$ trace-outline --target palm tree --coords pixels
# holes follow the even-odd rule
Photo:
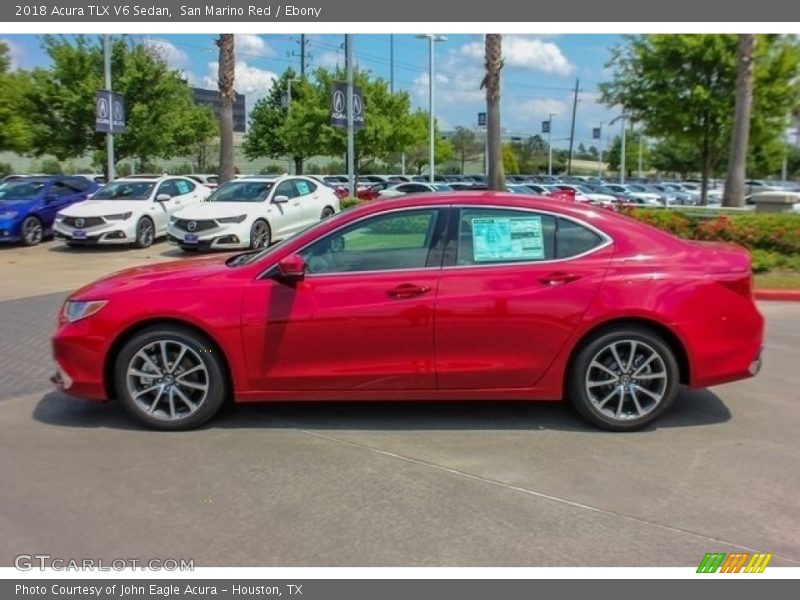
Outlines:
[[[738,57],[738,69],[736,85],[735,113],[732,136],[729,168],[726,180],[723,199],[723,206],[744,206],[747,153],[753,92],[753,64],[755,44],[755,34],[741,34],[739,38]]]
[[[500,120],[500,74],[503,66],[502,51],[502,36],[498,34],[486,34],[485,39],[485,64],[486,72],[480,88],[486,88],[487,114],[488,177],[488,188],[494,190],[505,190],[505,178],[503,162]]]
[[[216,43],[219,48],[218,86],[220,99],[220,143],[219,182],[223,183],[234,179],[233,116],[234,87],[235,69],[234,34],[221,34]]]

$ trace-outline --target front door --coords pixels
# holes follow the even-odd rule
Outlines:
[[[445,211],[434,208],[384,213],[344,227],[312,244],[300,252],[307,264],[307,274],[303,281],[290,285],[266,276],[253,282],[245,297],[242,320],[243,341],[252,385],[259,390],[391,390],[435,388],[433,336],[434,306],[441,269],[441,241],[444,231]]]

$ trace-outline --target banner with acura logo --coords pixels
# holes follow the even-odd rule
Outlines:
[[[342,128],[347,128],[347,83],[336,81],[332,83],[331,94],[331,126]],[[353,121],[354,129],[358,130],[365,128],[364,105],[362,91],[360,87],[353,85]]]

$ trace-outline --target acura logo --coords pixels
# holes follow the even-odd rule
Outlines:
[[[187,225],[188,232],[189,231],[195,231],[197,227],[197,222],[195,221],[190,221]]]
[[[81,228],[84,226],[85,222],[83,218],[77,218],[75,221],[75,226],[79,228]]]
[[[354,116],[358,117],[362,114],[363,108],[362,104],[361,97],[357,95],[353,95],[353,110]]]
[[[336,90],[333,95],[333,108],[335,113],[343,113],[345,109],[345,94],[340,90]]]

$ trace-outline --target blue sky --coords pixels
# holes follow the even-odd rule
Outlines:
[[[576,124],[576,143],[592,144],[592,128],[615,117],[616,113],[597,103],[597,85],[609,75],[603,70],[611,47],[621,41],[618,35],[566,34],[562,35],[503,35],[503,50],[506,63],[503,78],[501,114],[504,128],[511,132],[530,135],[541,131],[541,122],[553,112],[553,146],[566,146],[572,108],[572,93],[576,78],[581,79]],[[436,117],[446,130],[458,125],[473,127],[477,124],[477,113],[485,109],[484,97],[479,87],[482,78],[483,36],[452,34],[445,41],[435,44],[435,79]],[[237,91],[246,94],[248,107],[268,91],[273,78],[289,66],[299,70],[300,35],[267,35],[237,34]],[[212,35],[196,34],[155,35],[133,34],[133,38],[157,49],[172,66],[183,71],[192,84],[215,88],[217,49]],[[428,109],[428,43],[411,35],[394,35],[394,87],[410,92],[413,105]],[[390,79],[390,35],[360,34],[353,36],[355,61],[360,68],[367,69],[375,76]],[[343,35],[313,34],[308,36],[307,69],[344,64]],[[35,35],[4,35],[2,39],[11,46],[13,65],[23,68],[46,65],[48,60]],[[617,133],[604,125],[603,138]]]

